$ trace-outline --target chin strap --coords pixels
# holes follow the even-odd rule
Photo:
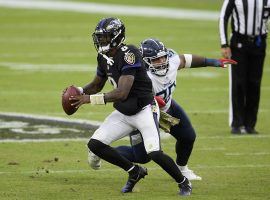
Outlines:
[[[110,58],[106,55],[102,53],[98,53],[103,56],[103,59],[104,57],[107,61],[107,65],[108,63],[111,67],[114,63],[113,59]]]

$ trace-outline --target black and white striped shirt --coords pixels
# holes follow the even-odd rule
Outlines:
[[[267,34],[267,22],[269,18],[270,14],[270,0],[225,0],[222,7],[220,15],[219,28],[220,33],[221,45],[224,46],[228,45],[227,29],[228,21],[231,15],[231,23],[232,31],[243,35],[252,36],[264,35]]]

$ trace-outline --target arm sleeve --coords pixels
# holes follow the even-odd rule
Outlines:
[[[224,47],[228,46],[228,38],[227,34],[228,22],[230,16],[231,16],[234,6],[234,0],[225,0],[222,7],[219,20],[219,29],[221,44],[222,47]]]

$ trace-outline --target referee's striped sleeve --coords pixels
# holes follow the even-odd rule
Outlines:
[[[221,46],[229,45],[228,44],[227,30],[229,17],[231,16],[233,8],[234,8],[234,0],[225,0],[222,7],[219,20],[219,32],[220,34]]]

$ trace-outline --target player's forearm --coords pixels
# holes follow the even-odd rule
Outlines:
[[[94,83],[91,83],[87,84],[87,85],[83,87],[83,93],[88,94],[88,95],[95,94],[101,91],[103,87],[99,86],[101,85],[92,84]]]
[[[183,63],[182,67],[189,68],[194,68],[210,66],[208,61],[207,58],[204,57],[191,54],[184,54],[182,58],[182,55],[181,57],[184,61],[184,65]],[[211,62],[210,64],[212,64]]]
[[[125,101],[128,96],[134,81],[134,76],[132,75],[122,75],[119,79],[118,83],[118,87],[112,91],[105,94],[104,93],[104,98],[105,102],[110,102]]]
[[[184,66],[186,68],[191,68],[206,67],[210,66],[211,67],[224,67],[224,63],[225,62],[232,62],[232,60],[224,60],[224,62],[221,60],[223,59],[213,59],[207,58],[200,56],[189,54],[185,54],[183,55],[185,63]]]
[[[112,91],[104,94],[104,98],[105,102],[113,102],[122,101],[126,99],[128,95],[129,94],[123,91],[118,88],[117,88]]]
[[[84,101],[87,103],[90,103],[96,105],[103,105],[107,103],[108,102],[113,102],[122,101],[126,99],[128,95],[129,94],[124,92],[117,88],[112,91],[107,93],[103,93],[90,95],[82,95],[88,97],[88,101]]]
[[[128,97],[129,93],[134,81],[134,76],[130,75],[122,75],[119,79],[118,83],[118,87],[111,91],[111,92],[100,94],[96,94],[90,95],[90,100],[91,104],[104,104],[108,102],[112,102],[123,101]],[[89,86],[89,90],[90,88],[92,93],[96,88],[95,92],[96,91],[101,88],[102,89],[105,83],[106,82],[102,81],[100,82],[96,82],[100,84],[95,84],[97,87],[94,87],[94,86],[90,84]],[[102,87],[98,87],[99,85]],[[95,83],[95,80],[94,82],[91,83]]]
[[[207,66],[205,62],[206,58],[204,57],[199,56],[195,55],[192,55],[192,59],[190,67],[192,68],[203,67]]]

